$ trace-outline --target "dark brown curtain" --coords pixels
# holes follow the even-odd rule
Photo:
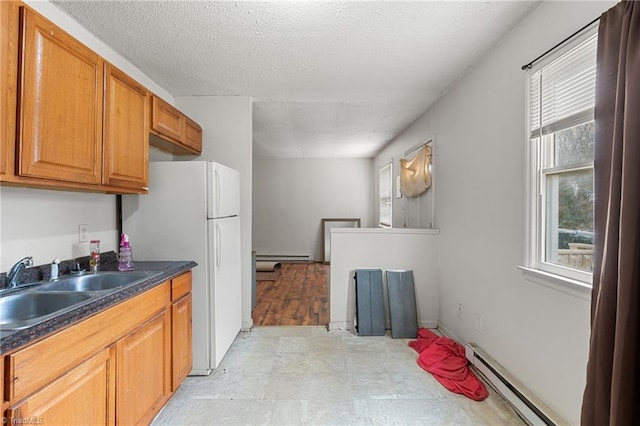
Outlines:
[[[582,425],[640,425],[640,2],[622,1],[601,16],[598,37],[595,115],[595,150],[594,154],[595,198],[595,236],[590,349],[581,419]]]

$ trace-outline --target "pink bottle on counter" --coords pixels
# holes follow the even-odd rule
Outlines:
[[[133,260],[132,251],[129,242],[128,235],[122,232],[121,238],[119,254],[118,269],[120,271],[133,271]]]

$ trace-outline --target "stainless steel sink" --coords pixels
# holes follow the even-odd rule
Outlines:
[[[90,293],[76,292],[43,293],[37,292],[27,292],[23,293],[13,294],[0,298],[0,327],[4,330],[10,329],[14,330],[28,327],[43,321],[57,314],[66,309],[69,309],[89,300],[94,296]]]
[[[99,272],[99,273],[76,276],[65,277],[59,281],[45,284],[40,287],[38,291],[52,292],[69,291],[73,292],[82,291],[99,291],[114,290],[124,286],[150,277],[150,274],[139,272]]]
[[[150,278],[156,274],[151,272],[99,272],[80,276],[66,276],[54,282],[23,284],[20,289],[10,290],[6,296],[0,297],[0,333],[5,333],[30,327],[58,315],[90,302],[92,299],[102,297],[121,288]]]

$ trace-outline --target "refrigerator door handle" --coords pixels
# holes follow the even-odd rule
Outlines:
[[[216,229],[216,245],[217,243],[216,252],[216,267],[219,268],[221,263],[222,251],[222,241],[221,230],[219,225],[216,221],[215,225]]]
[[[216,168],[215,173],[216,197],[215,202],[215,216],[219,218],[220,212],[220,199],[221,195],[220,192],[221,188],[219,172]]]

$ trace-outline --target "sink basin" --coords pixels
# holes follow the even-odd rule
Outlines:
[[[85,291],[98,291],[113,290],[149,277],[150,274],[138,272],[98,272],[98,273],[79,276],[66,277],[58,281],[42,285],[38,290],[40,291],[53,292],[68,291],[72,292]]]
[[[39,283],[32,283],[33,286],[19,292],[0,297],[0,332],[5,333],[30,327],[66,311],[73,309],[94,298],[101,297],[124,286],[148,279],[156,273],[148,272],[99,272],[80,276],[66,276],[55,282]]]
[[[14,294],[0,298],[0,328],[5,329],[18,329],[28,327],[44,320],[65,309],[70,308],[78,304],[86,301],[92,298],[92,294],[79,292],[71,293],[50,293],[28,292],[26,293]]]

